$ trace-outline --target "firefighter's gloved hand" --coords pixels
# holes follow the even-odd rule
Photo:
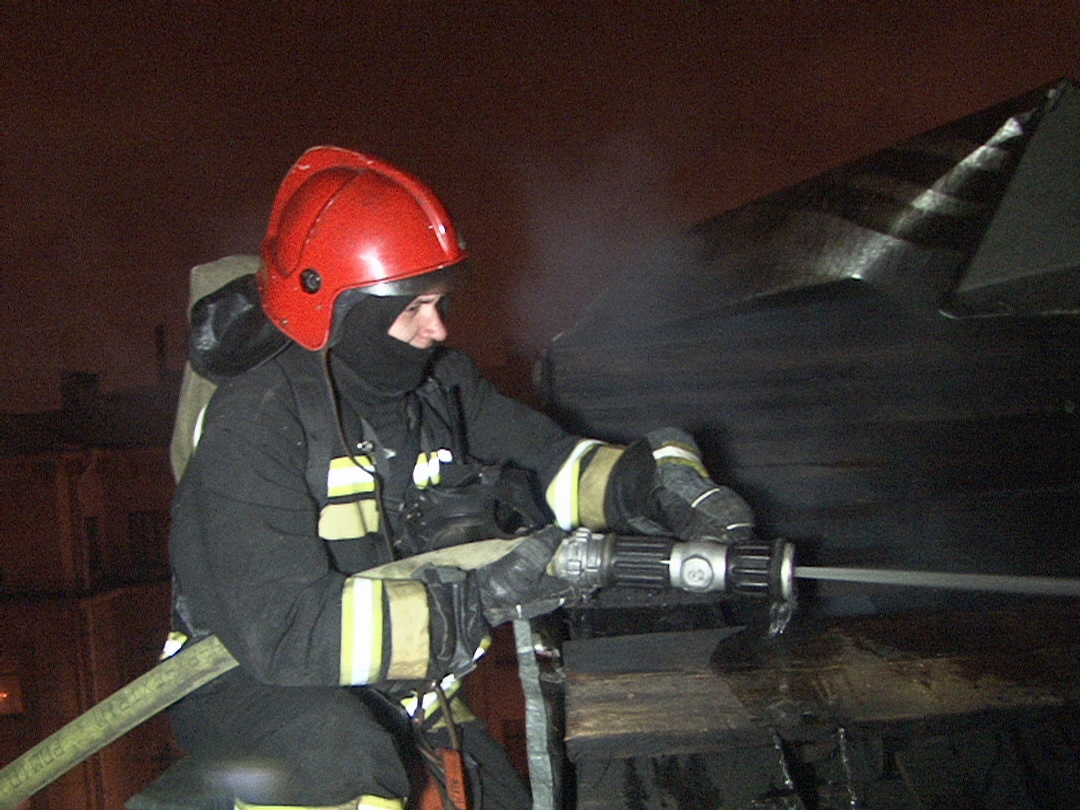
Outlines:
[[[492,626],[516,619],[531,618],[548,613],[581,597],[577,587],[546,573],[547,566],[566,534],[557,527],[551,526],[525,537],[512,551],[490,564],[477,569],[473,573],[477,581],[485,618]]]
[[[662,428],[648,433],[645,438],[629,445],[612,469],[605,498],[605,515],[610,529],[621,533],[664,534],[671,533],[684,540],[713,538],[727,543],[748,539],[753,532],[754,516],[748,504],[734,491],[711,480],[701,460],[699,449],[691,436],[678,428]]]
[[[415,575],[426,586],[428,594],[430,649],[429,678],[440,679],[449,673],[460,677],[474,669],[478,651],[490,632],[490,627],[483,614],[479,586],[474,577],[459,568],[428,565],[417,571]]]

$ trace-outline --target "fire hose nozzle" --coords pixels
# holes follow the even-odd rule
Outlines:
[[[661,536],[632,536],[595,533],[581,527],[564,540],[552,560],[551,570],[553,574],[586,590],[621,585],[649,588],[674,588],[689,592],[714,593],[727,597],[763,598],[786,602],[794,602],[794,546],[785,540],[728,543],[708,538],[687,541]]]

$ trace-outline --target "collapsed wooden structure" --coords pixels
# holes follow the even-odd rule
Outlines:
[[[1010,611],[834,618],[821,623],[799,623],[778,640],[740,632],[717,641],[714,631],[695,631],[567,642],[566,753],[576,765],[577,808],[652,807],[681,798],[699,807],[897,807],[943,806],[1044,807],[1075,807],[1080,737],[1080,605],[1058,611]],[[644,672],[634,662],[666,661],[660,668]]]

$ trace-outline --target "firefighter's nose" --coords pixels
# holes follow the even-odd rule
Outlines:
[[[432,307],[423,327],[426,336],[432,340],[437,342],[441,342],[445,341],[448,335],[447,329],[440,313],[436,307]]]

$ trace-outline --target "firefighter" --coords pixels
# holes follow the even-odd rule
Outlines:
[[[174,576],[174,647],[216,633],[241,665],[175,704],[170,715],[180,745],[218,776],[214,784],[238,806],[402,808],[411,791],[410,774],[432,741],[456,740],[469,766],[472,803],[485,808],[526,808],[531,801],[506,756],[455,695],[460,679],[474,667],[495,623],[554,609],[576,595],[544,570],[567,529],[577,526],[734,539],[753,524],[749,508],[734,492],[709,480],[691,437],[676,429],[659,430],[626,448],[571,435],[548,418],[497,392],[464,353],[446,348],[445,306],[465,271],[467,255],[442,204],[420,180],[377,159],[333,146],[307,151],[285,176],[274,202],[257,272],[224,286],[192,309],[192,362],[219,386],[196,424],[198,445],[177,488],[170,544]],[[490,537],[515,538],[513,551],[487,566],[425,565],[408,577],[381,577],[367,572],[392,560]]]

